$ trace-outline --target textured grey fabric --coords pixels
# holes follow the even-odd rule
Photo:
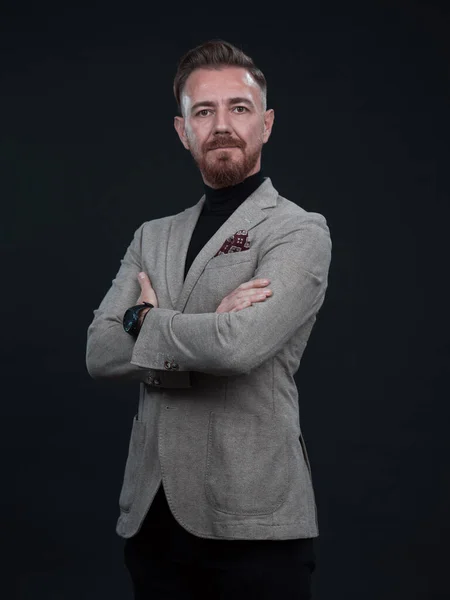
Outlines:
[[[140,380],[139,408],[133,421],[121,495],[117,534],[128,539],[138,531],[161,481],[174,516],[186,530],[199,537],[223,539],[287,539],[319,536],[317,513],[309,463],[301,432],[297,389],[294,377],[327,289],[332,244],[326,220],[321,214],[307,211],[279,195],[268,177],[264,181],[236,210],[198,253],[184,281],[184,262],[189,242],[205,198],[179,214],[145,222],[137,229],[116,276],[88,328],[86,362],[89,374],[95,379]],[[142,269],[149,275],[160,305],[147,314],[137,341],[123,331],[122,318],[126,309],[136,303],[140,293],[137,275]],[[265,300],[235,313],[214,313],[223,298],[245,280],[268,277],[273,295]],[[241,229],[247,230],[251,249],[213,257],[226,238]]]

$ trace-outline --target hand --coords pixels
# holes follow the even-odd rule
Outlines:
[[[141,271],[138,275],[138,281],[140,285],[141,289],[141,293],[136,304],[147,302],[151,303],[155,308],[158,308],[158,302],[156,294],[152,286],[149,278],[147,274]],[[140,311],[139,316],[139,324],[141,327],[145,314],[152,309],[147,308]]]
[[[239,286],[224,298],[215,312],[217,313],[232,312],[236,312],[250,306],[254,303],[264,301],[268,296],[272,295],[272,291],[268,289],[264,290],[258,289],[267,286],[271,281],[267,279],[255,279],[244,283]]]

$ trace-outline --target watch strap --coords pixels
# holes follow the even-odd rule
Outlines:
[[[144,301],[142,303],[133,306],[128,309],[125,313],[123,319],[123,326],[125,331],[131,335],[135,337],[138,335],[140,327],[139,326],[139,316],[141,311],[146,308],[154,308],[154,305],[148,302]]]

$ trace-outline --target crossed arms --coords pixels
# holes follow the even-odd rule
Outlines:
[[[145,380],[151,372],[163,373],[166,360],[176,362],[178,371],[171,376],[183,376],[183,372],[196,371],[217,375],[229,375],[246,374],[279,352],[292,335],[318,311],[323,303],[327,286],[332,244],[325,218],[317,213],[309,213],[304,217],[291,217],[272,233],[263,249],[254,278],[269,278],[272,296],[265,301],[236,312],[188,314],[165,308],[153,308],[147,315],[136,340],[123,331],[122,318],[125,310],[135,303],[140,293],[137,275],[142,269],[140,253],[143,224],[136,231],[111,287],[94,314],[94,319],[88,329],[86,363],[89,374],[94,378]]]

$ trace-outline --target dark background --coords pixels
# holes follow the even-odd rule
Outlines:
[[[178,59],[190,48],[217,36],[240,46],[266,74],[269,106],[275,110],[274,130],[263,152],[263,169],[281,194],[308,210],[326,215],[334,246],[328,293],[298,372],[302,425],[312,464],[320,526],[314,582],[315,600],[443,599],[449,597],[449,394],[448,289],[449,147],[449,13],[446,2],[385,2],[344,2],[255,5],[244,4],[120,5],[17,4],[3,5],[0,26],[2,51],[1,88],[1,218],[3,287],[2,402],[2,591],[11,584],[7,597],[23,600],[131,599],[131,587],[122,560],[122,540],[115,533],[117,503],[128,446],[129,424],[138,404],[138,385],[93,382],[85,369],[86,330],[118,269],[135,230],[144,221],[176,213],[197,202],[202,194],[201,176],[172,126],[176,108],[171,89]]]

